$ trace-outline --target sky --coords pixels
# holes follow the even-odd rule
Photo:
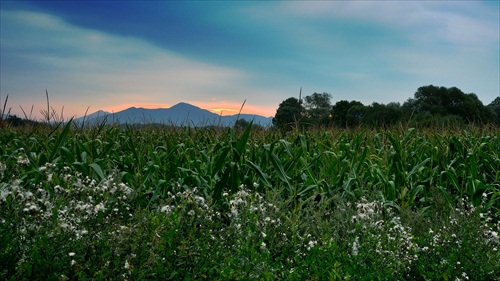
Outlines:
[[[83,116],[99,110],[117,112],[132,106],[150,108],[168,108],[180,102],[187,102],[223,115],[237,114],[244,102],[243,112],[273,117],[281,102],[290,97],[298,97],[302,87],[302,96],[326,92],[332,95],[332,104],[341,100],[357,100],[366,105],[373,103],[403,102],[412,97],[419,87],[428,85],[457,87],[466,93],[475,93],[485,106],[500,95],[500,1],[211,1],[8,1],[0,0],[0,98],[2,106],[8,94],[7,108],[20,117],[33,111],[31,117],[40,118],[40,111],[47,108],[46,89],[51,107],[65,118]]]

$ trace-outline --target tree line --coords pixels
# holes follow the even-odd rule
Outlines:
[[[413,97],[402,104],[395,102],[384,104],[375,102],[370,105],[365,105],[358,101],[341,100],[332,105],[331,101],[332,97],[330,93],[315,93],[302,99],[291,97],[283,101],[279,106],[273,119],[273,125],[283,130],[301,129],[311,127],[338,127],[342,128],[363,126],[374,127],[386,127],[401,123],[409,124],[413,126],[424,127],[440,125],[487,124],[493,124],[500,125],[500,96],[486,106],[482,103],[474,93],[465,93],[455,87],[448,88],[440,86],[429,85],[418,88]]]

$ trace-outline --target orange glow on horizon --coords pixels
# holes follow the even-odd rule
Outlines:
[[[276,112],[276,108],[267,106],[260,106],[249,104],[248,102],[244,104],[243,109],[241,109],[242,103],[222,101],[212,101],[210,102],[197,102],[196,106],[203,108],[215,113],[223,116],[230,115],[235,115],[239,113],[240,109],[242,114],[253,114],[260,115],[265,117],[274,116],[275,112]]]
[[[172,105],[164,104],[156,104],[138,103],[131,103],[127,104],[122,104],[102,109],[103,110],[108,112],[115,113],[132,107],[141,108],[151,109],[166,108],[170,108],[171,106]]]
[[[222,101],[212,99],[212,100],[208,102],[188,101],[187,103],[191,104],[200,108],[208,110],[216,114],[224,116],[229,115],[235,115],[239,113],[241,108],[242,103]],[[131,107],[152,109],[165,108],[169,108],[174,105],[167,104],[157,103],[159,104],[151,103],[128,103],[114,106],[107,107],[101,109],[107,112],[114,113],[127,109]],[[268,106],[258,106],[245,103],[241,112],[243,114],[253,114],[260,115],[265,117],[274,116],[276,108]],[[88,113],[92,113],[92,111]]]

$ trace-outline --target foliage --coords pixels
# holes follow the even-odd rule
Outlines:
[[[463,93],[461,90],[455,87],[447,88],[430,85],[418,88],[413,99],[406,102],[412,105],[406,105],[412,107],[417,113],[424,114],[428,114],[442,116],[453,115],[461,117],[465,123],[488,123],[494,120],[495,116],[493,112],[484,106],[479,100],[476,95],[472,93],[468,94]]]
[[[352,119],[348,121],[348,117],[347,119],[349,109],[355,106],[362,106],[364,105],[360,102],[356,101],[352,101],[350,102],[346,100],[341,100],[336,103],[336,104],[332,106],[331,113],[333,120],[334,124],[339,127],[344,128],[346,128],[351,121],[352,123]]]
[[[496,121],[495,121],[497,125],[500,125],[500,97],[495,98],[488,106],[489,109],[493,111],[496,115]]]
[[[330,121],[330,116],[331,102],[330,104],[331,95],[328,93],[313,93],[313,94],[304,98],[304,106],[308,120],[308,123],[318,125],[324,126],[325,125],[329,125]]]
[[[304,108],[302,104],[298,99],[291,97],[281,103],[280,104],[273,119],[273,124],[283,130],[288,131],[295,129],[299,129],[303,122]]]
[[[460,127],[466,124],[500,124],[500,114],[499,97],[488,106],[483,105],[476,95],[472,93],[466,94],[456,87],[449,88],[430,85],[418,88],[413,98],[408,99],[403,105],[393,102],[386,104],[382,104],[375,102],[366,106],[358,101],[342,100],[330,105],[331,95],[327,93],[315,93],[304,98],[305,102],[300,115],[303,118],[292,117],[294,113],[285,106],[290,102],[283,102],[277,112],[276,117],[285,120],[290,124],[298,125],[297,120],[305,120],[309,128],[333,126],[340,128],[353,127],[383,128],[401,124],[417,127],[451,126]]]
[[[500,136],[498,128],[465,126],[462,130],[390,127],[381,129],[314,130],[283,135],[273,130],[198,128],[120,127],[103,124],[97,127],[74,128],[71,122],[54,127],[3,128],[0,133],[0,280],[81,280],[138,279],[295,280],[318,279],[345,280],[406,280],[453,279],[493,280],[500,275],[500,239]]]

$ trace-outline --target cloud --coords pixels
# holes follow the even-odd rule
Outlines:
[[[35,108],[44,108],[44,89],[48,89],[54,108],[65,106],[66,115],[83,115],[89,105],[92,112],[101,108],[116,108],[132,104],[174,104],[181,101],[189,102],[200,100],[200,96],[213,97],[231,101],[231,97],[236,93],[259,93],[258,89],[247,84],[248,74],[241,70],[202,62],[186,58],[155,46],[136,38],[112,35],[95,30],[84,29],[70,25],[55,16],[37,12],[15,11],[2,11],[2,55],[2,94],[10,94],[10,104],[21,104],[24,108],[35,104]],[[36,92],[40,92],[40,99],[36,101],[31,98]],[[240,98],[232,101],[239,103]]]
[[[492,8],[479,1],[429,1],[425,2],[417,1],[319,1],[312,2],[295,1],[293,2],[283,2],[281,8],[293,15],[306,19],[322,19],[327,21],[350,20],[354,22],[367,22],[385,26],[395,30],[405,31],[410,39],[425,42],[435,39],[442,39],[449,43],[455,44],[476,45],[492,44],[498,46],[499,19],[498,8]]]
[[[135,104],[163,107],[182,101],[209,109],[227,108],[224,113],[239,109],[243,101],[247,100],[244,109],[266,115],[273,115],[280,102],[291,96],[297,97],[300,86],[304,89],[303,96],[318,92],[332,92],[334,102],[343,99],[380,102],[403,101],[412,96],[417,87],[430,84],[459,87],[468,92],[476,92],[481,100],[488,102],[498,95],[499,27],[498,4],[492,9],[482,2],[355,1],[281,2],[255,2],[196,5],[195,16],[203,12],[202,19],[192,18],[193,10],[186,5],[173,22],[180,24],[174,35],[164,30],[155,31],[164,18],[157,14],[149,21],[121,26],[119,22],[128,18],[122,13],[114,12],[112,28],[106,25],[105,13],[100,9],[98,24],[87,23],[97,16],[85,17],[85,23],[77,27],[65,11],[55,11],[60,16],[16,10],[1,10],[1,94],[10,94],[9,103],[26,107],[44,108],[44,89],[48,89],[56,108],[66,106],[65,111],[83,115],[88,105],[92,111],[99,109],[120,108]],[[139,9],[137,19],[153,16]],[[170,38],[162,39],[168,33]]]

